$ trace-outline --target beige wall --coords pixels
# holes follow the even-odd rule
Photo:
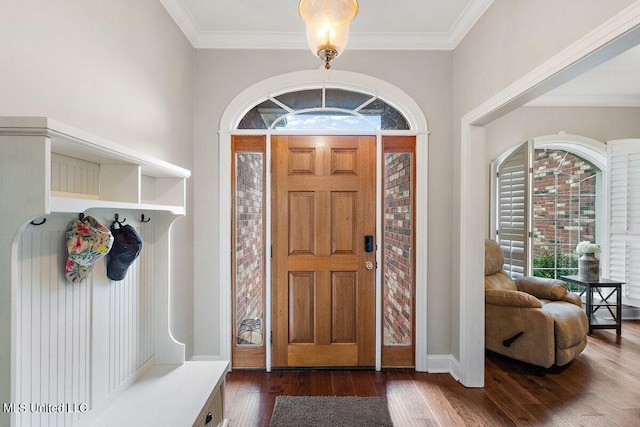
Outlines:
[[[633,0],[517,0],[495,0],[490,7],[457,47],[454,51],[454,108],[453,112],[454,132],[454,177],[453,200],[454,226],[452,236],[454,242],[460,242],[460,211],[465,205],[460,196],[462,179],[469,185],[469,194],[483,193],[489,190],[484,180],[467,178],[466,174],[468,170],[485,171],[490,161],[483,154],[486,147],[475,147],[469,164],[462,165],[461,126],[462,117],[548,60],[634,2]],[[482,287],[482,267],[478,264],[472,266],[453,264],[452,312],[459,313],[461,273],[468,272],[470,277],[479,276],[474,282]],[[481,227],[473,232],[473,246],[482,247],[482,242],[475,239],[485,235],[485,225],[488,220],[488,209],[471,209],[464,211],[470,216],[476,216],[472,225]],[[454,316],[452,322],[452,355],[460,360],[461,349],[460,317]],[[454,243],[453,260],[460,260],[461,248],[459,243]],[[468,344],[474,337],[463,337]]]
[[[192,168],[193,110],[193,48],[159,2],[155,0],[82,0],[2,0],[0,6],[0,116],[47,116],[80,129],[188,169]],[[175,338],[187,344],[187,357],[193,350],[192,231],[192,222],[189,216],[177,221],[173,229],[172,278],[173,285],[172,327]],[[188,209],[190,215],[192,200],[190,189]]]
[[[200,289],[205,298],[196,301],[195,349],[196,355],[217,355],[220,351],[217,329],[220,320],[216,311],[210,304],[218,302],[220,287],[229,283],[212,283],[211,278],[216,276],[219,267],[216,263],[218,249],[216,208],[218,178],[216,168],[218,156],[218,130],[222,113],[232,99],[250,85],[281,74],[302,70],[318,69],[322,64],[307,51],[280,51],[198,50],[196,60],[195,113],[195,197],[197,201],[195,213],[195,286]],[[347,50],[333,65],[334,69],[361,73],[384,80],[396,86],[413,98],[422,109],[429,123],[429,192],[417,196],[428,198],[429,207],[428,307],[428,350],[430,354],[450,354],[450,313],[451,261],[450,222],[451,200],[448,182],[451,176],[452,148],[452,85],[451,52],[379,52]]]
[[[486,156],[489,162],[496,159],[507,150],[531,138],[555,134],[562,132],[569,134],[582,136],[604,142],[611,140],[630,138],[640,138],[640,108],[604,107],[521,107],[487,125],[486,130],[487,151]]]

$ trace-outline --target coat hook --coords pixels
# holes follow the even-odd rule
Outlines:
[[[122,221],[119,221],[119,214],[116,213],[115,216],[114,224],[116,223],[120,226],[118,227],[122,227],[122,224],[127,221],[125,217]]]
[[[37,223],[33,221],[35,220],[33,220],[29,223],[36,226],[43,225],[47,220],[47,219],[43,217],[41,221],[42,222]]]
[[[143,214],[141,214],[141,222],[143,223],[147,223],[151,221],[151,218],[146,218],[145,220],[145,215]]]

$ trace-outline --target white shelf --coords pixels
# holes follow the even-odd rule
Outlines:
[[[155,177],[168,177],[189,178],[191,171],[136,151],[103,138],[91,134],[47,117],[0,117],[0,135],[29,136],[45,136],[51,138],[51,152],[100,164],[120,164],[139,165],[143,175]]]
[[[148,203],[133,203],[113,201],[89,199],[79,199],[63,197],[51,197],[50,202],[50,213],[57,212],[63,213],[66,212],[83,212],[89,209],[103,208],[108,209],[122,209],[152,211],[167,211],[176,215],[185,215],[185,208],[181,206],[163,205]]]
[[[45,162],[41,165],[48,175],[43,183],[51,200],[45,200],[45,214],[50,213],[46,209],[48,203],[51,212],[81,212],[89,207],[120,207],[113,203],[122,203],[131,209],[164,210],[180,215],[185,215],[186,180],[190,175],[190,171],[123,146],[45,117],[0,117],[0,137],[7,141],[23,141],[34,145],[34,162]],[[93,204],[89,206],[85,199],[91,199]]]

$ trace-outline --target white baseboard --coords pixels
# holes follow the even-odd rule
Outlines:
[[[459,381],[460,375],[460,370],[458,361],[454,356],[449,354],[450,355],[429,355],[427,365],[428,365],[427,372],[432,373],[446,373],[450,374],[453,378]]]

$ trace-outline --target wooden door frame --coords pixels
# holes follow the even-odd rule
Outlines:
[[[375,352],[375,370],[382,370],[382,282],[383,278],[382,259],[382,251],[384,234],[382,213],[383,203],[382,194],[384,186],[383,180],[384,156],[383,138],[390,136],[408,136],[416,138],[416,146],[415,161],[416,165],[415,178],[416,194],[424,194],[425,196],[416,198],[415,207],[416,212],[426,212],[427,200],[426,193],[427,157],[426,134],[417,136],[414,132],[382,131],[356,131],[352,132],[346,131],[333,132],[329,131],[317,131],[315,132],[306,132],[305,135],[367,135],[376,137],[376,203],[376,260],[380,268],[376,269]],[[426,289],[418,286],[419,282],[426,284],[426,263],[416,263],[414,275],[415,285],[414,331],[415,353],[415,369],[419,371],[427,371],[426,348],[426,307],[420,311],[420,301],[426,301]],[[272,350],[268,332],[272,330],[272,278],[271,263],[267,261],[265,266],[266,298],[265,312],[270,314],[265,319],[265,358],[266,370],[270,372],[272,368]],[[267,170],[265,182],[265,229],[266,233],[265,242],[271,242],[272,176]],[[254,132],[229,133],[230,141],[233,136],[245,134],[260,135],[265,138],[265,165],[270,165],[272,161],[271,144],[271,135],[288,135],[300,133],[279,131],[265,132]],[[426,227],[426,221],[419,222],[420,217],[426,217],[426,213],[420,216],[416,215],[415,238],[416,253],[426,258],[426,235],[421,236],[421,227]],[[434,372],[449,372],[447,367],[443,368],[442,362],[438,360],[428,370]],[[229,290],[228,302],[232,304],[233,296]],[[229,329],[232,324],[232,316],[229,312]],[[420,340],[420,336],[425,336],[425,341]],[[232,347],[232,340],[230,336],[229,342]],[[423,359],[419,358],[421,354],[425,355]],[[272,255],[269,251],[267,260]],[[422,139],[423,145],[419,146]]]

